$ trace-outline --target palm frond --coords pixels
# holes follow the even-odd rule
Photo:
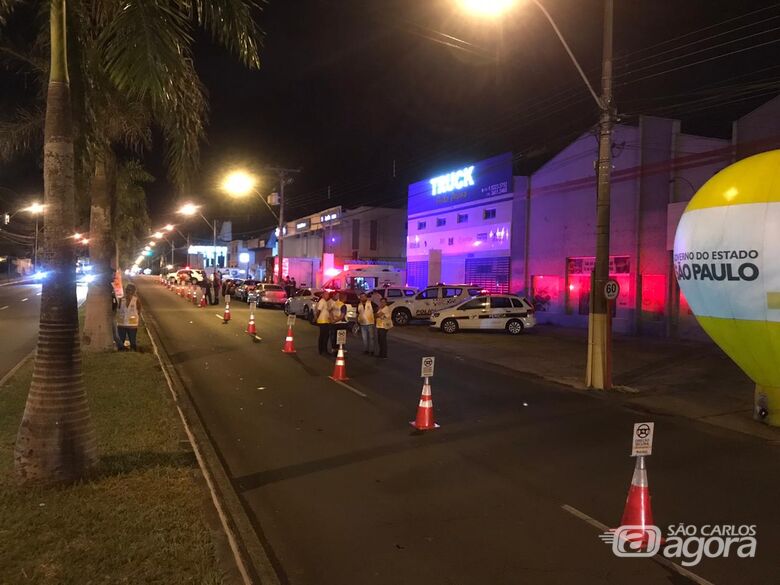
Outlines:
[[[131,95],[155,100],[164,95],[170,79],[180,79],[191,52],[193,39],[188,15],[175,3],[152,0],[132,0],[121,4],[121,9],[112,14],[99,36],[99,44],[102,51],[104,68],[118,89]]]
[[[43,143],[43,132],[45,113],[42,108],[32,110],[20,109],[13,120],[0,121],[0,160],[9,160],[21,154],[29,152]]]
[[[5,25],[9,16],[10,16],[16,6],[21,4],[23,0],[0,0],[0,25]]]
[[[38,55],[32,52],[24,52],[12,46],[4,45],[0,45],[0,67],[10,70],[34,71],[39,77],[44,78],[48,76],[49,64],[48,60],[42,55]]]
[[[255,14],[262,10],[262,3],[255,0],[179,0],[191,10],[199,25],[210,34],[214,41],[223,46],[236,55],[244,65],[250,68],[259,68],[260,64],[259,53],[259,48],[262,44],[262,33],[256,23]]]

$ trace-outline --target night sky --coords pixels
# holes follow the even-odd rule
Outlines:
[[[455,0],[271,0],[260,18],[266,35],[260,71],[246,71],[224,52],[201,42],[195,59],[209,92],[211,107],[209,137],[202,154],[202,172],[190,199],[207,205],[208,214],[234,219],[234,234],[269,225],[272,216],[258,203],[228,201],[215,187],[222,171],[237,164],[259,170],[269,163],[304,169],[288,189],[291,218],[338,204],[404,205],[407,184],[466,162],[513,150],[517,174],[532,171],[598,120],[595,104],[544,17],[532,3],[520,1],[502,21],[486,21],[464,16]],[[780,22],[780,3],[761,2],[617,0],[615,18],[616,104],[623,119],[630,124],[640,112],[681,118],[685,131],[728,137],[732,120],[780,93],[780,67],[776,59]],[[602,0],[543,0],[597,89],[601,60]],[[175,199],[156,150],[143,158],[157,180],[148,192],[154,225],[174,220]],[[28,193],[40,188],[38,156],[0,166],[0,186]],[[2,74],[3,116],[7,116],[21,78]],[[272,177],[264,176],[262,191],[276,190]]]

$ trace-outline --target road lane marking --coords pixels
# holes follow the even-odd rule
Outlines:
[[[223,319],[223,316],[219,315],[220,314],[215,314],[215,316],[219,319]]]
[[[367,395],[363,393],[355,388],[339,380],[335,380],[332,378],[330,378],[332,381],[346,388],[352,392],[364,398],[367,398]]]
[[[649,558],[669,570],[674,572],[692,581],[698,585],[714,585],[712,582],[671,561],[662,555],[657,554]],[[576,517],[603,532],[607,532],[611,530],[608,526],[589,516],[583,512],[571,506],[564,504],[561,508]]]
[[[24,357],[10,370],[0,380],[0,389],[4,386],[10,378],[14,376],[17,371],[30,359],[35,356],[36,349],[34,349]]]
[[[42,292],[38,292],[37,291],[36,296],[41,296],[42,294]]]
[[[6,306],[0,307],[0,310],[4,310],[8,308],[9,307],[7,304]]]
[[[25,298],[21,299],[21,302],[24,302],[28,301],[28,298]]]

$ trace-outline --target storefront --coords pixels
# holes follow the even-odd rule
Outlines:
[[[437,282],[465,283],[476,284],[492,292],[510,292],[511,238],[514,183],[511,152],[481,161],[462,165],[428,179],[411,184],[408,189],[407,281],[409,285],[421,288]]]

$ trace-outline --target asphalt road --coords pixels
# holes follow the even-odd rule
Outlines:
[[[295,329],[296,355],[281,354],[286,322],[281,310],[259,309],[256,314],[259,344],[243,333],[249,316],[245,303],[233,303],[233,322],[223,326],[220,307],[195,308],[150,279],[140,279],[140,293],[161,330],[161,341],[190,393],[258,530],[268,544],[283,582],[299,585],[398,584],[648,584],[693,582],[649,559],[619,559],[597,538],[601,531],[571,512],[572,508],[605,525],[618,526],[634,466],[629,456],[632,425],[648,416],[581,393],[501,368],[457,359],[432,347],[426,351],[390,338],[390,360],[363,356],[358,338],[348,340],[347,386],[330,381],[334,361],[316,354],[316,329],[300,320]],[[757,525],[757,558],[707,558],[688,570],[716,585],[777,583],[780,537],[778,445],[680,418],[656,416],[655,453],[647,460],[655,524]],[[440,429],[418,435],[411,427],[421,390],[420,359],[425,354],[437,356],[432,396]],[[522,341],[533,344],[532,333]]]
[[[0,351],[0,379],[4,376],[23,358],[33,350],[37,341],[41,286],[40,284],[9,284],[0,287],[0,338],[2,342],[2,351]]]
[[[19,283],[0,286],[0,380],[36,347],[40,310],[41,283]],[[79,304],[83,302],[86,296],[86,286],[78,286],[78,293]]]

